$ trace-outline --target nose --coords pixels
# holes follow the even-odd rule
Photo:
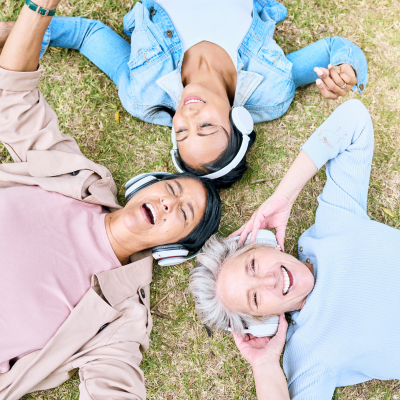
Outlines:
[[[160,200],[161,205],[163,210],[165,213],[169,213],[172,212],[177,203],[178,202],[176,197],[172,196],[167,196],[169,197],[161,197]]]
[[[264,277],[260,278],[261,280],[261,284],[267,288],[268,290],[272,290],[276,288],[277,287],[279,283],[279,279],[274,272],[268,272]]]
[[[197,107],[193,105],[186,105],[188,106],[184,106],[182,112],[185,117],[193,117],[197,115],[198,114],[200,110],[198,106]]]

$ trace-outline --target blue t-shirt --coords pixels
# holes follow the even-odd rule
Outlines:
[[[357,100],[350,100],[339,107],[310,138],[302,148],[320,169],[328,160],[326,169],[327,181],[322,194],[318,198],[319,204],[316,214],[315,224],[302,235],[299,241],[300,261],[307,261],[313,264],[316,283],[302,310],[293,313],[294,324],[289,327],[283,362],[291,399],[300,400],[331,400],[336,387],[357,384],[374,378],[384,380],[400,378],[400,343],[399,339],[400,323],[396,316],[400,306],[400,231],[378,222],[370,220],[366,212],[366,208],[374,141],[372,122],[366,108]]]

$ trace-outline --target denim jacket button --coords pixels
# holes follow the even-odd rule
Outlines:
[[[141,293],[142,298],[145,298],[145,292],[143,288],[141,289],[140,290],[140,295]]]
[[[173,36],[173,32],[171,30],[167,30],[165,33],[166,37],[170,38],[171,37]]]
[[[153,17],[156,13],[158,11],[156,10],[152,7],[151,6],[150,13]]]
[[[360,84],[360,88],[363,92],[364,88],[364,84]]]

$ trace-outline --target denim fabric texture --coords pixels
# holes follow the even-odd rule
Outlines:
[[[181,98],[183,87],[181,80],[181,67],[184,54],[179,36],[168,14],[162,7],[152,0],[143,0],[135,5],[132,10],[125,15],[123,20],[125,34],[131,38],[131,44],[101,22],[77,17],[54,17],[47,31],[43,41],[41,57],[48,46],[77,49],[110,77],[119,88],[119,96],[123,105],[130,114],[144,121],[169,126],[173,125],[170,116],[165,113],[160,113],[152,117],[146,115],[150,106],[165,105],[176,109]],[[286,56],[273,38],[275,26],[286,18],[287,12],[286,7],[274,0],[254,0],[253,21],[238,50],[237,59],[237,84],[234,102],[234,106],[244,106],[249,110],[255,123],[276,119],[286,112],[292,101],[297,87],[314,82],[318,77],[313,70],[316,66],[327,68],[328,64],[335,65],[349,63],[356,71],[358,81],[353,90],[357,88],[361,94],[368,81],[366,60],[362,51],[355,45],[346,39],[338,37],[322,39],[304,48]]]

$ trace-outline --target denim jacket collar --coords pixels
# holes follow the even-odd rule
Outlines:
[[[182,69],[178,68],[173,71],[163,76],[156,81],[157,85],[170,95],[169,96],[173,99],[177,106],[179,104],[184,88],[182,82],[181,74],[181,70]]]

